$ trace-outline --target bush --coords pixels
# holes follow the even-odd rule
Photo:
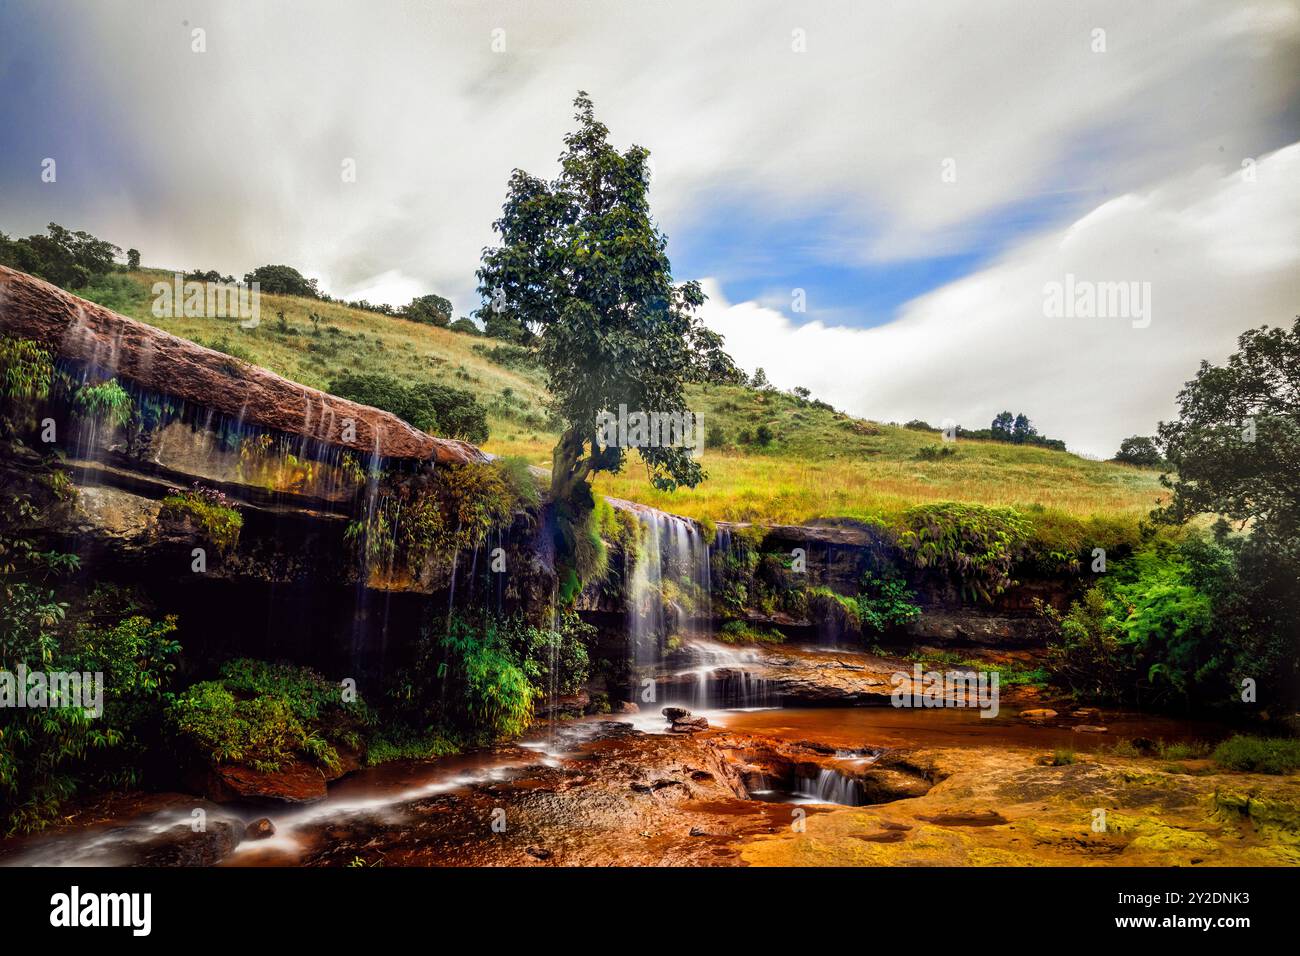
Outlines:
[[[861,590],[856,599],[862,630],[879,634],[905,627],[920,616],[920,608],[915,602],[915,592],[910,589],[904,580],[896,576],[880,577],[866,571],[861,582]]]
[[[745,621],[733,620],[725,623],[721,628],[718,634],[718,639],[724,643],[731,644],[751,644],[755,643],[772,644],[784,643],[785,636],[774,628],[763,628],[757,627]]]
[[[1291,773],[1300,768],[1300,740],[1281,738],[1266,738],[1238,735],[1218,745],[1213,752],[1212,759],[1225,768],[1239,771],[1281,775]]]
[[[264,294],[296,296],[312,298],[320,298],[320,293],[315,279],[307,279],[298,270],[286,265],[264,265],[244,275],[244,282],[250,284],[254,282],[259,283],[259,291]]]
[[[331,382],[327,390],[340,397],[391,412],[420,430],[443,437],[460,439],[477,443],[485,442],[489,436],[485,410],[472,393],[461,389],[430,383],[406,386],[386,375],[372,374],[346,374]]]
[[[181,750],[212,764],[242,763],[264,772],[273,772],[296,759],[306,759],[332,772],[341,765],[337,748],[361,749],[364,729],[374,723],[373,715],[361,699],[345,700],[343,686],[331,682],[309,668],[239,658],[223,666],[219,680],[197,683],[175,698],[166,712],[166,724]]]

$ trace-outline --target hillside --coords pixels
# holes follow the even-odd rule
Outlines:
[[[598,491],[701,519],[797,523],[818,517],[893,516],[910,505],[940,501],[1003,505],[1079,518],[1099,516],[1135,519],[1149,511],[1161,492],[1156,471],[1085,459],[1047,448],[962,439],[951,456],[926,460],[921,449],[943,445],[938,434],[856,419],[792,395],[729,386],[691,389],[690,405],[701,414],[710,438],[703,460],[709,479],[697,489],[666,493],[653,490],[635,459],[620,475],[599,477]],[[169,272],[148,269],[107,275],[79,294],[172,333],[267,368],[297,382],[324,389],[332,378],[345,372],[386,374],[407,382],[435,382],[472,390],[487,409],[491,436],[484,449],[548,467],[555,435],[544,411],[546,392],[540,371],[512,359],[511,348],[493,340],[309,299],[263,295],[260,326],[244,330],[236,319],[160,318],[151,315],[150,285],[172,278]],[[759,443],[760,425],[772,436],[766,446]]]

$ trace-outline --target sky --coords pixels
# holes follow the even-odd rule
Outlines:
[[[1300,0],[1247,2],[849,2],[494,0],[278,0],[6,0],[0,7],[0,231],[26,236],[52,220],[140,250],[146,265],[237,274],[268,262],[293,264],[333,295],[397,303],[436,290],[465,314],[477,307],[474,273],[513,168],[552,177],[578,89],[589,91],[617,146],[643,145],[653,154],[652,204],[678,280],[700,279],[711,296],[702,313],[741,365],[867,418],[985,426],[1002,409],[1023,413],[1078,452],[1107,458],[1127,435],[1152,433],[1202,359],[1222,362],[1247,327],[1290,324],[1300,305]],[[1131,288],[1129,308],[1048,314],[1049,288]],[[56,181],[42,180],[43,160],[53,158]]]

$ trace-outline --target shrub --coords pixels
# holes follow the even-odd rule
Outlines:
[[[1291,773],[1300,768],[1300,740],[1283,738],[1263,738],[1252,736],[1236,735],[1216,747],[1211,757],[1214,761],[1225,768],[1240,771],[1282,775]]]
[[[878,634],[904,627],[919,617],[921,612],[915,601],[915,594],[899,576],[879,576],[867,571],[861,580],[861,590],[856,599],[859,616],[863,629]]]
[[[337,748],[359,749],[363,743],[362,730],[374,723],[373,715],[361,699],[345,700],[343,689],[309,668],[239,658],[223,666],[218,680],[197,683],[175,698],[167,710],[166,725],[181,748],[209,763],[242,763],[264,772],[273,772],[295,759],[306,759],[332,772],[341,764]]]
[[[130,421],[133,407],[132,398],[114,378],[95,385],[84,385],[76,391],[73,403],[74,409],[80,414],[102,422],[112,428],[123,427]]]
[[[489,436],[485,410],[472,392],[432,383],[407,386],[385,375],[370,373],[344,375],[331,381],[328,391],[340,397],[391,412],[420,430],[443,437],[460,439],[477,443],[485,442]]]

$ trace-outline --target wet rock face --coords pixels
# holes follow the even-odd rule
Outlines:
[[[64,359],[95,364],[148,389],[180,398],[256,425],[349,448],[365,455],[455,463],[487,460],[481,451],[466,442],[435,438],[416,429],[391,414],[323,393],[120,315],[24,273],[0,266],[0,332],[40,342]]]
[[[294,804],[312,802],[324,799],[327,794],[327,779],[318,768],[302,762],[294,762],[271,774],[236,764],[207,768],[190,775],[189,783],[199,793],[218,804],[239,801]]]

